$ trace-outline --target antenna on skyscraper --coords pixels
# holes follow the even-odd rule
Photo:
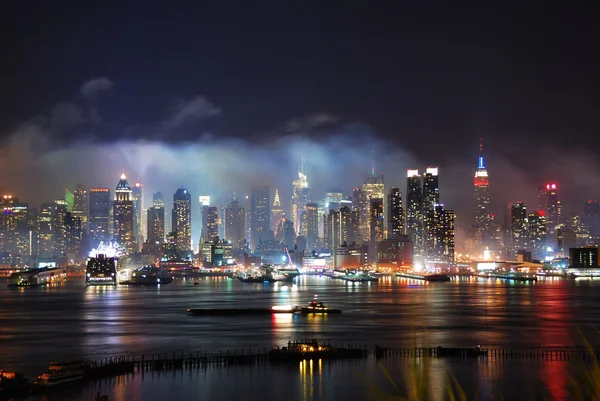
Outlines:
[[[305,165],[304,152],[302,147],[301,150],[301,172],[304,176],[305,174]]]

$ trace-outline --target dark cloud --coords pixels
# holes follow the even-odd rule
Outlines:
[[[184,123],[194,121],[219,114],[222,110],[219,108],[214,106],[214,104],[204,96],[199,95],[189,100],[181,99],[177,99],[174,109],[171,115],[162,122],[162,127],[168,130],[181,127]]]

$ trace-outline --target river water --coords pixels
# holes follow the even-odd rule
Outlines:
[[[269,349],[293,339],[316,338],[338,344],[380,345],[388,347],[471,347],[479,345],[483,348],[561,348],[582,347],[586,341],[600,346],[600,336],[595,329],[600,326],[600,281],[545,279],[530,284],[489,279],[465,278],[443,283],[429,283],[400,278],[384,277],[377,283],[349,283],[325,277],[301,276],[294,285],[274,284],[247,284],[226,277],[202,278],[196,287],[189,279],[158,287],[85,287],[82,279],[71,279],[56,287],[13,289],[0,285],[0,368],[19,371],[30,377],[40,374],[52,360],[105,358],[118,355],[141,355],[229,350]],[[48,397],[48,400],[88,400],[98,387],[113,400],[218,400],[222,399],[305,400],[367,399],[379,391],[391,394],[399,393],[386,377],[386,373],[399,382],[401,388],[415,388],[414,382],[406,377],[426,367],[428,388],[434,399],[443,399],[453,376],[471,399],[569,399],[569,374],[582,367],[564,362],[430,360],[416,368],[410,360],[385,360],[382,365],[370,359],[358,362],[320,362],[290,367],[256,366],[198,369],[158,374],[133,375],[103,381]],[[332,308],[342,309],[344,314],[327,316],[302,316],[296,315],[203,317],[186,315],[185,308],[252,307],[307,304],[316,295]]]

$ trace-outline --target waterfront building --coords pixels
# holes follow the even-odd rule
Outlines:
[[[599,251],[598,247],[574,247],[569,249],[569,257],[570,267],[578,269],[585,268],[593,268],[597,269],[600,265]]]
[[[589,229],[590,233],[590,243],[597,246],[600,245],[600,205],[598,200],[587,200],[584,206],[584,221],[587,225]]]
[[[577,247],[577,240],[576,233],[570,229],[564,226],[559,226],[554,232],[554,244],[553,248],[557,256],[565,258],[565,257],[569,257],[569,249]]]
[[[443,205],[438,204],[434,206],[433,210],[428,213],[428,221],[432,222],[428,226],[426,242],[431,245],[427,250],[426,256],[427,260],[446,263],[454,263],[455,245],[455,214],[453,210],[444,209]]]
[[[406,224],[407,234],[411,237],[414,247],[415,258],[416,257],[422,256],[423,239],[423,196],[421,182],[421,177],[417,169],[409,169],[407,172],[407,195]]]
[[[133,193],[124,173],[120,178],[115,190],[113,207],[114,225],[114,240],[125,248],[128,253],[132,253],[137,251],[136,239],[134,235],[134,210]]]
[[[177,251],[183,254],[189,253],[192,249],[191,228],[191,195],[185,188],[181,188],[176,191],[173,197],[172,222],[172,230],[175,234],[175,240]]]
[[[88,223],[91,248],[96,248],[101,242],[110,240],[109,231],[109,224],[111,205],[109,188],[93,187],[89,191],[89,216]]]
[[[396,269],[403,266],[408,267],[412,265],[413,261],[413,244],[408,235],[397,235],[392,238],[385,239],[379,242],[377,248],[377,265],[378,269],[383,269],[387,268],[392,269]]]
[[[404,216],[402,204],[402,195],[399,188],[391,187],[388,196],[388,210],[387,214],[388,226],[388,238],[395,238],[400,236],[404,234]]]

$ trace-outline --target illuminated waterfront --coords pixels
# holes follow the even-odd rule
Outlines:
[[[534,283],[515,283],[489,279],[471,278],[443,283],[429,283],[385,276],[377,283],[350,283],[325,277],[309,277],[301,276],[297,285],[273,284],[245,284],[229,278],[204,278],[197,287],[191,282],[176,281],[165,287],[85,287],[82,280],[69,280],[63,286],[19,289],[0,288],[1,340],[10,347],[1,347],[0,356],[4,367],[22,372],[31,377],[43,371],[50,360],[79,358],[96,359],[118,355],[205,351],[233,349],[262,349],[285,344],[290,339],[317,337],[340,344],[347,343],[392,346],[475,346],[505,348],[536,347],[568,347],[583,344],[575,329],[581,328],[592,342],[596,339],[593,329],[600,321],[600,316],[593,312],[600,300],[599,281],[571,281],[559,279],[541,279]],[[207,317],[188,316],[184,310],[189,307],[256,307],[308,303],[316,293],[330,306],[344,310],[342,315],[318,316],[277,315],[271,316]],[[343,372],[365,372],[372,377],[378,373],[373,361],[355,367],[343,363],[328,365],[326,386],[331,386]],[[225,370],[213,368],[205,372],[186,372],[169,375],[168,382],[185,381],[189,375],[199,375],[214,385],[225,378]],[[124,379],[126,394],[138,385],[142,393],[166,386],[161,380],[148,382],[148,378],[159,378],[160,374],[146,374],[142,382],[138,377]],[[437,361],[435,366],[456,362],[457,372],[486,372],[493,368],[486,363]],[[273,369],[263,366],[240,370],[236,375],[251,377],[259,372]],[[299,372],[295,369],[279,369],[276,374],[297,380]],[[540,363],[539,369],[553,370],[552,364]],[[516,363],[517,370],[529,366],[533,362]],[[319,380],[314,378],[310,391],[317,391]],[[198,381],[189,381],[186,392],[196,387]],[[306,399],[294,389],[295,399]]]

